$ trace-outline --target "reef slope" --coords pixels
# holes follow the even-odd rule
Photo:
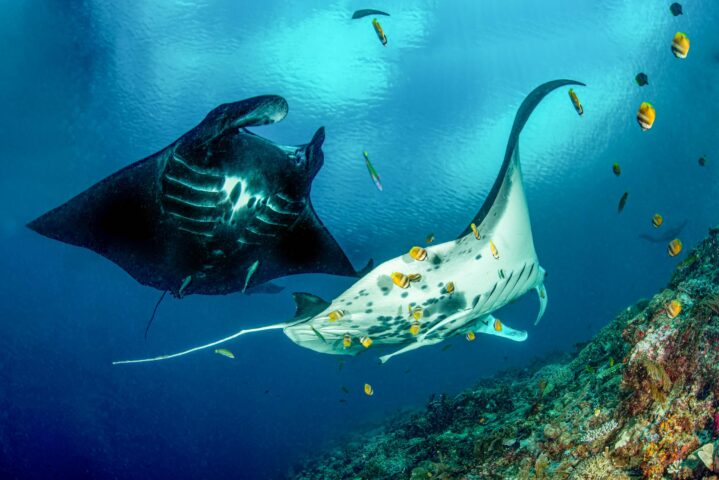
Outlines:
[[[308,460],[287,477],[297,479],[577,479],[679,478],[717,480],[719,470],[719,228],[715,228],[677,267],[666,289],[625,309],[567,362],[542,365],[481,381],[479,385],[452,398],[443,395],[434,397],[423,412],[389,422],[383,433],[363,438]],[[681,311],[672,319],[677,304],[669,308],[673,299],[681,303]]]

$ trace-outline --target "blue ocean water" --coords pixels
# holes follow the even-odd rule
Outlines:
[[[0,206],[1,279],[0,298],[0,475],[4,478],[277,478],[305,457],[348,436],[382,425],[389,416],[421,406],[433,392],[457,392],[504,368],[525,366],[534,358],[588,339],[622,308],[662,287],[678,260],[667,257],[665,243],[647,243],[637,235],[652,234],[651,215],[660,211],[668,228],[688,221],[681,237],[687,249],[719,221],[719,117],[719,5],[712,1],[686,0],[683,16],[672,17],[666,1],[394,1],[371,5],[355,1],[234,1],[132,2],[19,0],[0,3],[3,60],[0,64]],[[111,361],[172,352],[230,334],[240,328],[283,321],[295,312],[289,292],[303,290],[331,299],[352,284],[352,279],[315,275],[281,279],[285,291],[278,295],[193,296],[165,301],[146,342],[142,331],[159,292],[139,285],[116,265],[93,253],[44,238],[23,227],[29,221],[115,171],[162,148],[200,121],[215,105],[271,92],[287,98],[291,112],[283,122],[254,131],[283,144],[306,143],[319,126],[326,126],[325,164],[313,184],[312,200],[321,218],[358,268],[370,257],[379,262],[396,256],[434,231],[438,242],[455,238],[477,211],[497,175],[515,110],[531,88],[554,78],[574,78],[589,86],[576,89],[586,113],[577,117],[564,91],[549,96],[533,115],[521,138],[522,163],[537,253],[548,274],[549,308],[540,325],[532,326],[537,306],[533,294],[497,314],[510,325],[529,330],[527,342],[515,343],[492,337],[448,340],[454,348],[430,347],[403,355],[380,367],[372,354],[343,360],[297,347],[278,331],[243,337],[231,345],[235,361],[207,352],[157,364],[112,366]],[[349,20],[354,9],[383,8],[392,14],[381,20],[390,42],[383,48],[372,29],[369,19]],[[657,122],[648,133],[636,126],[635,111],[644,100],[657,107]],[[675,32],[686,32],[692,41],[688,59],[676,60],[669,49]],[[361,152],[366,148],[381,176],[385,191],[378,192],[368,177]],[[639,88],[633,78],[641,71],[648,73],[650,85]],[[618,215],[617,204],[624,190],[629,192],[626,209]],[[375,387],[372,398],[361,393],[366,381]],[[622,176],[612,175],[612,163],[621,163]],[[704,154],[709,160],[703,169],[696,160]]]

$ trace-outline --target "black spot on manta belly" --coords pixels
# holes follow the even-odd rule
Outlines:
[[[375,326],[370,327],[367,332],[368,332],[368,335],[374,335],[378,334],[387,330],[386,326],[379,325],[375,325]]]
[[[392,320],[392,318],[391,316],[387,316],[383,315],[378,317],[377,316],[377,320],[381,322],[388,322]]]
[[[372,301],[368,301],[366,304],[367,307],[371,307],[373,304],[373,302]]]
[[[430,262],[434,265],[440,265],[443,261],[443,259],[438,255],[434,255],[430,260]]]
[[[366,309],[365,312],[366,314],[370,314],[374,311],[371,309]]]
[[[403,292],[401,295],[402,298],[406,298],[409,294],[408,292]]]
[[[464,293],[456,291],[444,301],[440,303],[439,307],[439,311],[446,313],[454,313],[459,310],[465,309],[467,305],[466,297]]]

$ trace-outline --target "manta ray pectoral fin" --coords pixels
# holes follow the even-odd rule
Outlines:
[[[519,136],[530,115],[546,95],[558,88],[568,85],[579,85],[584,86],[585,84],[572,80],[555,80],[543,84],[533,90],[525,99],[520,106],[515,116],[507,145],[503,162],[498,175],[486,199],[471,222],[480,227],[480,231],[492,230],[491,225],[482,225],[485,219],[496,219],[501,217],[501,213],[507,202],[501,198],[500,191],[509,192],[511,187],[510,182],[511,173],[515,168],[519,169],[519,155],[514,153],[518,145]],[[468,225],[458,238],[464,237],[472,232],[471,227]]]
[[[159,162],[154,155],[128,166],[113,174],[61,205],[30,222],[27,226],[38,233],[52,239],[93,250],[117,264],[142,284],[155,286],[163,290],[167,289],[162,280],[148,273],[163,262],[164,248],[162,244],[161,227],[157,221],[159,208],[154,194]]]
[[[309,202],[305,210],[300,216],[288,234],[278,239],[279,243],[278,251],[283,252],[280,259],[287,269],[284,275],[304,273],[324,273],[343,276],[357,276],[357,272],[340,246],[319,218]],[[257,280],[264,281],[263,277]]]
[[[539,310],[538,315],[533,325],[537,325],[543,316],[547,305],[548,299],[546,289],[543,282],[534,288],[537,292],[539,301]]]
[[[285,287],[272,282],[267,282],[250,288],[247,288],[244,293],[248,295],[259,294],[275,294],[281,292]]]
[[[379,361],[383,364],[387,362],[390,358],[407,352],[412,350],[426,346],[436,344],[444,339],[440,337],[432,339],[420,339],[390,354],[379,357]]]
[[[503,323],[499,323],[499,328],[497,328],[497,319],[491,315],[487,315],[479,319],[478,318],[474,332],[493,335],[520,342],[525,341],[528,336],[527,332],[523,330],[517,330],[510,327]]]

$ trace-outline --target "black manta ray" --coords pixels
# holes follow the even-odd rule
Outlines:
[[[164,149],[113,174],[69,201],[31,222],[28,227],[45,236],[95,251],[117,264],[139,282],[179,296],[190,294],[223,294],[250,289],[282,276],[303,273],[324,273],[347,276],[359,274],[318,217],[310,201],[311,182],[325,161],[323,153],[324,129],[320,128],[308,144],[297,146],[278,145],[249,131],[245,127],[265,125],[280,121],[287,115],[288,105],[282,97],[269,95],[222,105],[211,111],[201,123]]]

